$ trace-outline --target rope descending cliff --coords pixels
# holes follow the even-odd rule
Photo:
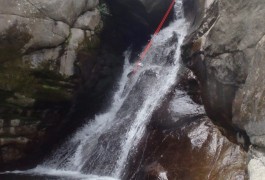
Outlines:
[[[177,0],[172,0],[172,1],[168,9],[162,19],[156,30],[153,35],[151,39],[144,49],[140,55],[139,59],[135,62],[137,62],[132,74],[135,74],[137,72],[138,68],[140,68],[142,66],[141,62],[145,57],[150,48],[151,48],[153,41],[154,36],[158,34],[163,26],[170,13],[173,8],[176,1]]]

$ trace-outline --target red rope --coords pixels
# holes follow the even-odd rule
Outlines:
[[[151,48],[153,41],[154,36],[153,36],[149,42],[144,49],[144,50],[140,55],[139,59],[137,60],[136,65],[133,71],[133,74],[135,74],[139,68],[140,66],[141,60],[142,62],[145,57],[150,48]],[[172,0],[172,1],[167,11],[163,17],[163,18],[157,28],[155,32],[154,31],[154,35],[156,35],[159,33],[165,22],[174,6],[176,0]]]

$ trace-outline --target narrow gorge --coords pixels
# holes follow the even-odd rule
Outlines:
[[[0,180],[214,180],[265,180],[264,122],[263,113],[264,106],[263,99],[264,87],[263,78],[264,38],[265,30],[264,26],[265,2],[259,0],[126,0],[0,0],[0,175]]]

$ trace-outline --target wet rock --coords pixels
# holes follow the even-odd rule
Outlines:
[[[246,179],[248,175],[246,174],[247,164],[247,154],[242,147],[228,140],[221,132],[216,125],[214,125],[210,119],[204,115],[203,107],[193,102],[187,94],[180,90],[175,90],[174,94],[168,96],[161,105],[154,113],[145,135],[135,152],[131,153],[131,160],[127,166],[128,172],[124,174],[123,179],[169,179],[181,179],[185,180],[196,179],[218,179],[222,180]]]
[[[247,156],[241,147],[232,143],[225,137],[221,133],[215,125],[206,117],[196,117],[198,118],[188,120],[174,129],[170,128],[170,130],[163,130],[155,129],[147,133],[146,138],[141,146],[143,148],[141,158],[141,165],[135,165],[137,172],[129,177],[133,179],[158,179],[161,173],[165,173],[167,179],[181,179],[185,180],[196,179],[221,179],[225,180],[230,179],[247,179],[246,168],[246,162]]]

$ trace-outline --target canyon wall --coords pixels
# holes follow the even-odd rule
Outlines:
[[[264,45],[264,36],[265,32],[264,27],[264,9],[265,5],[264,1],[258,0],[251,1],[243,0],[237,1],[218,0],[206,1],[199,6],[204,7],[203,16],[199,14],[192,15],[187,12],[190,17],[200,17],[191,22],[194,28],[192,28],[189,37],[187,37],[186,42],[183,46],[183,62],[191,69],[192,69],[199,79],[202,92],[202,97],[207,113],[212,120],[227,131],[231,130],[237,132],[237,141],[248,146],[250,141],[251,146],[249,152],[250,159],[249,168],[249,177],[257,180],[265,176],[261,173],[264,166],[262,165],[263,159],[264,137],[264,119],[263,115],[264,103],[263,97],[264,91],[263,75]]]
[[[31,154],[38,154],[44,143],[47,139],[51,139],[55,134],[49,134],[51,129],[59,134],[60,130],[55,127],[63,121],[71,108],[75,89],[77,83],[69,78],[78,73],[77,57],[80,50],[97,46],[95,39],[98,39],[99,33],[101,28],[101,16],[98,8],[99,0],[83,0],[79,1],[69,0],[57,0],[53,1],[45,0],[4,0],[0,2],[0,61],[1,63],[0,72],[0,164],[2,165],[14,162],[24,159],[28,161],[34,161],[34,157],[30,157]]]

